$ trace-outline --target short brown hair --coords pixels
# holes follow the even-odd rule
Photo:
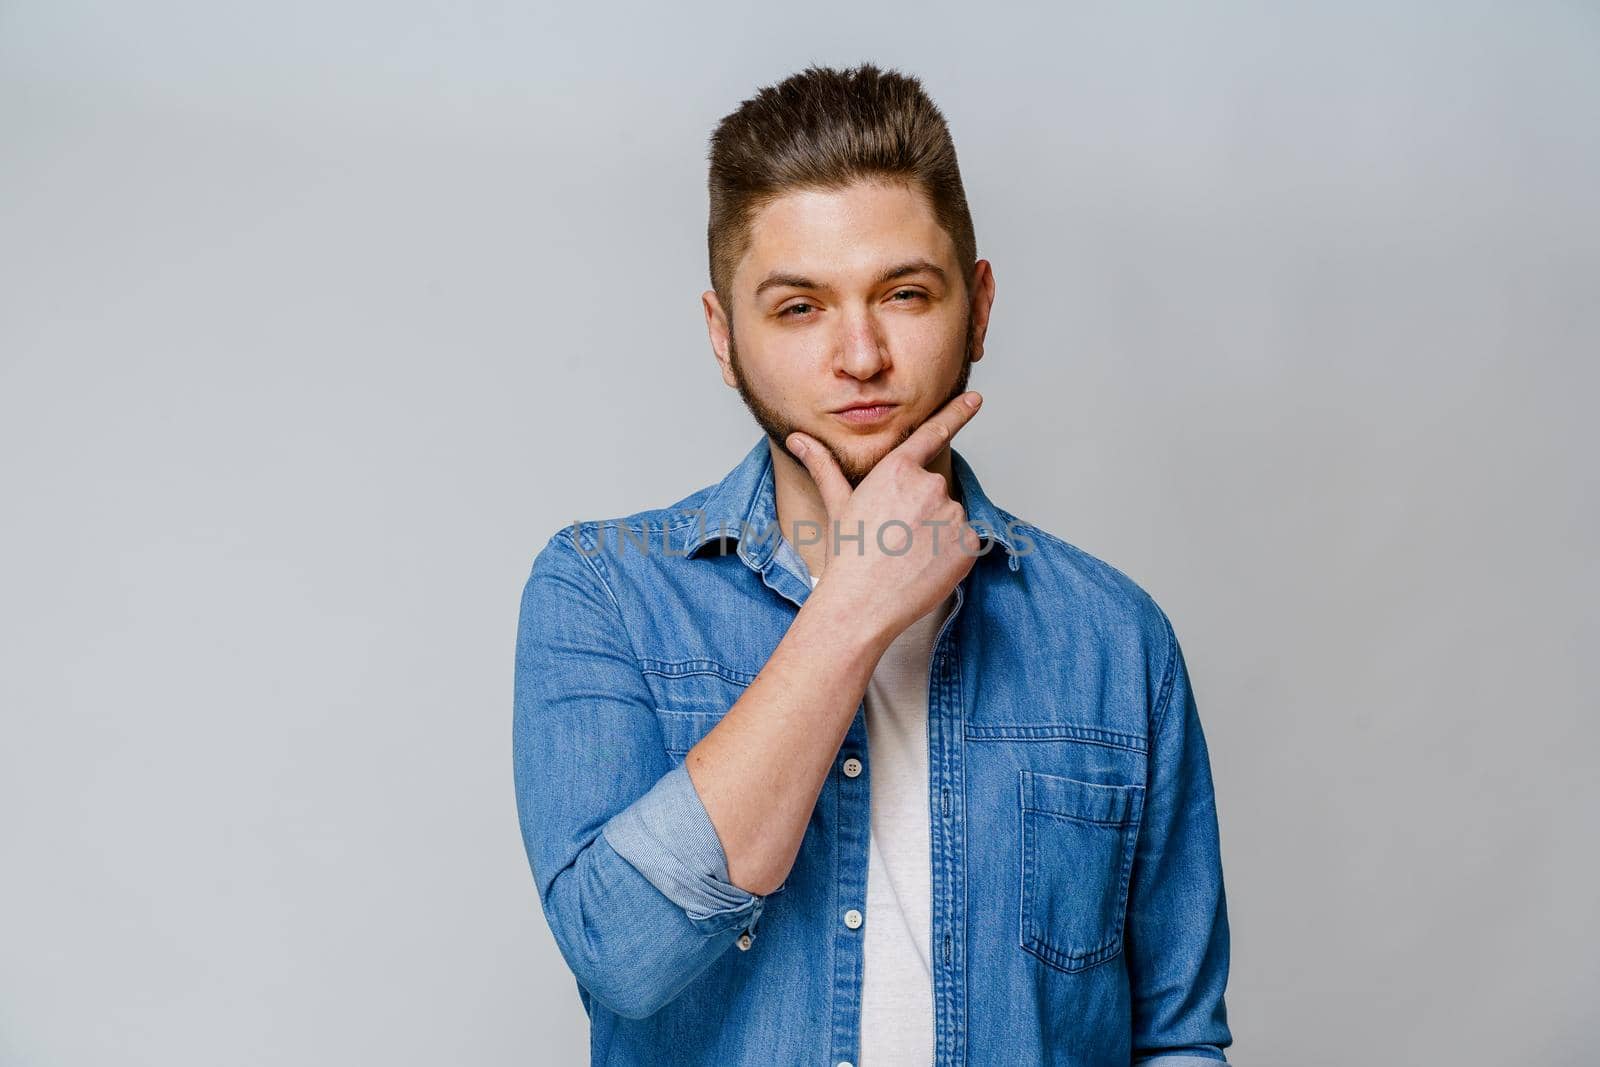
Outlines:
[[[733,312],[731,285],[736,266],[749,247],[752,218],[764,206],[787,192],[808,188],[837,189],[862,179],[887,179],[907,182],[927,196],[939,225],[950,235],[968,292],[976,258],[976,241],[955,151],[945,118],[915,77],[865,62],[846,71],[812,65],[776,84],[761,89],[718,123],[710,140],[708,245],[712,286],[729,317]]]

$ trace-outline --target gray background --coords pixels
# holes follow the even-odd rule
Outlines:
[[[1589,1063],[1599,982],[1594,677],[1579,666],[1596,641],[1595,353],[1600,337],[1600,15],[1593,4],[1070,5],[1053,13],[984,5],[524,9],[511,3],[99,3],[11,0],[0,7],[0,703],[0,1058],[6,1065],[583,1063],[587,1022],[541,914],[515,825],[509,751],[513,639],[520,588],[537,547],[563,523],[669,503],[731,468],[758,432],[714,367],[696,300],[706,283],[704,153],[711,125],[752,91],[805,65],[873,60],[921,75],[953,125],[979,237],[999,281],[988,354],[972,378],[989,402],[958,442],[997,501],[1129,572],[1168,610],[1184,643],[1212,748],[1233,931],[1233,1061],[1253,1065]]]

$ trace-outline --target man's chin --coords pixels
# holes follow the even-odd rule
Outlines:
[[[899,435],[883,435],[880,439],[868,441],[858,439],[841,442],[831,441],[826,442],[846,479],[854,487],[869,474],[875,466],[905,439]]]

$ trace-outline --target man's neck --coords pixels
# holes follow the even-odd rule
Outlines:
[[[813,576],[822,577],[832,546],[833,533],[819,492],[808,471],[791,453],[769,440],[767,444],[772,457],[778,522],[782,536],[791,542]],[[960,496],[952,466],[950,449],[947,444],[925,468],[946,478],[947,494],[959,501]],[[898,546],[905,536],[902,531],[892,529],[883,533],[885,543],[891,548]],[[855,542],[847,540],[842,542],[842,551],[855,551]],[[869,539],[877,538],[877,530],[863,529],[862,536]],[[840,526],[840,536],[853,536],[857,531]]]

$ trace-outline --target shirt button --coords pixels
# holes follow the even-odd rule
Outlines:
[[[861,912],[855,909],[850,909],[845,912],[843,918],[845,925],[851,929],[856,929],[860,927],[863,920]]]
[[[854,1067],[849,1061],[840,1061],[837,1065],[837,1067]]]
[[[854,757],[849,757],[843,763],[843,771],[846,776],[850,778],[855,778],[860,774],[862,767],[861,761]]]
[[[738,947],[741,951],[749,949],[752,943],[752,935],[748,932],[742,932],[736,942]]]

